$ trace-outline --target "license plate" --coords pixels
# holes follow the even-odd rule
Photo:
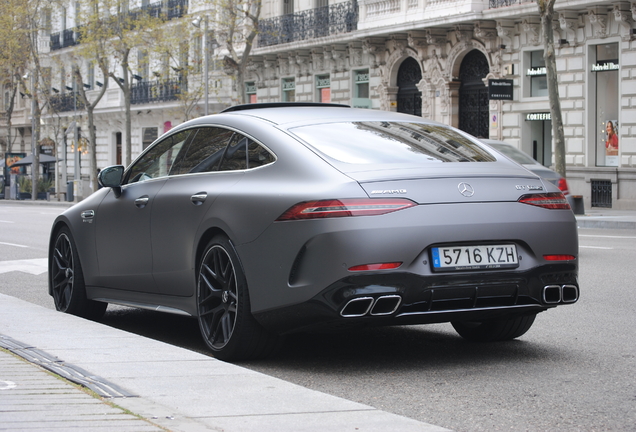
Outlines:
[[[452,246],[438,247],[432,248],[432,262],[434,271],[450,271],[473,270],[512,268],[518,267],[518,256],[515,244],[504,244],[502,245]]]

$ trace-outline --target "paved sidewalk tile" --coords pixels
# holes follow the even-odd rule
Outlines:
[[[75,387],[71,384],[26,361],[0,349],[0,431],[86,431],[141,432],[166,430],[128,413],[121,409],[111,406]]]

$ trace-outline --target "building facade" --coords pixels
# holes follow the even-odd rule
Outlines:
[[[503,140],[520,148],[548,167],[554,163],[551,122],[539,14],[536,3],[519,0],[268,0],[263,2],[257,39],[252,51],[245,82],[234,84],[217,60],[223,57],[223,43],[212,55],[209,79],[211,113],[236,102],[235,87],[251,102],[301,101],[342,103],[357,107],[405,112],[450,124],[476,136]],[[566,146],[567,177],[571,193],[582,196],[586,207],[636,208],[636,3],[581,0],[557,2],[553,23]],[[203,113],[202,98],[187,115],[186,102],[170,92],[179,87],[179,62],[162,67],[156,61],[135,70],[137,95],[133,106],[132,157],[173,125]],[[95,109],[99,168],[122,161],[122,91],[111,82],[103,100]],[[51,33],[50,59],[74,53],[75,43],[61,28]],[[191,64],[200,62],[202,45],[193,29],[186,51]],[[63,90],[64,61],[51,61],[53,82]],[[195,15],[209,12],[185,3],[180,19],[192,19]],[[85,65],[86,76],[92,76],[92,92],[97,92],[97,84],[109,81]],[[201,86],[203,73],[199,67],[188,75],[189,88]],[[23,130],[28,131],[28,115],[24,116]],[[51,115],[44,121],[53,124],[56,117]],[[74,112],[57,115],[70,119]],[[60,137],[50,137],[59,147]],[[87,176],[86,167],[80,166],[81,174]],[[174,80],[172,87],[163,85],[170,79]],[[61,48],[53,44],[57,36]]]

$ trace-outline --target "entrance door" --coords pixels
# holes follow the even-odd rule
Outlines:
[[[550,167],[552,164],[552,151],[551,128],[551,121],[547,120],[542,121],[531,121],[531,128],[530,137],[532,141],[532,152],[533,158],[546,167]]]
[[[488,89],[482,80],[489,74],[489,66],[486,57],[478,50],[473,50],[466,55],[461,64],[459,77],[461,81],[459,99],[459,129],[460,129],[474,136],[488,138],[489,136],[488,120],[489,116],[489,102]]]
[[[399,88],[397,98],[397,110],[398,112],[421,116],[422,100],[422,95],[416,85],[421,81],[422,77],[421,69],[417,61],[413,58],[409,56],[399,67],[397,79],[397,84]]]

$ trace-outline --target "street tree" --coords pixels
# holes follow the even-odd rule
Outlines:
[[[553,23],[554,5],[556,0],[536,0],[541,18],[541,24],[544,40],[544,57],[546,69],[547,83],[552,125],[552,131],[555,155],[555,169],[561,176],[566,177],[565,149],[565,140],[558,85],[558,81],[554,40]]]
[[[205,7],[217,11],[211,17],[218,41],[227,53],[223,59],[225,71],[234,78],[234,88],[239,103],[247,103],[246,94],[243,88],[252,49],[256,38],[259,33],[259,21],[262,8],[261,0],[209,0],[205,2]]]

